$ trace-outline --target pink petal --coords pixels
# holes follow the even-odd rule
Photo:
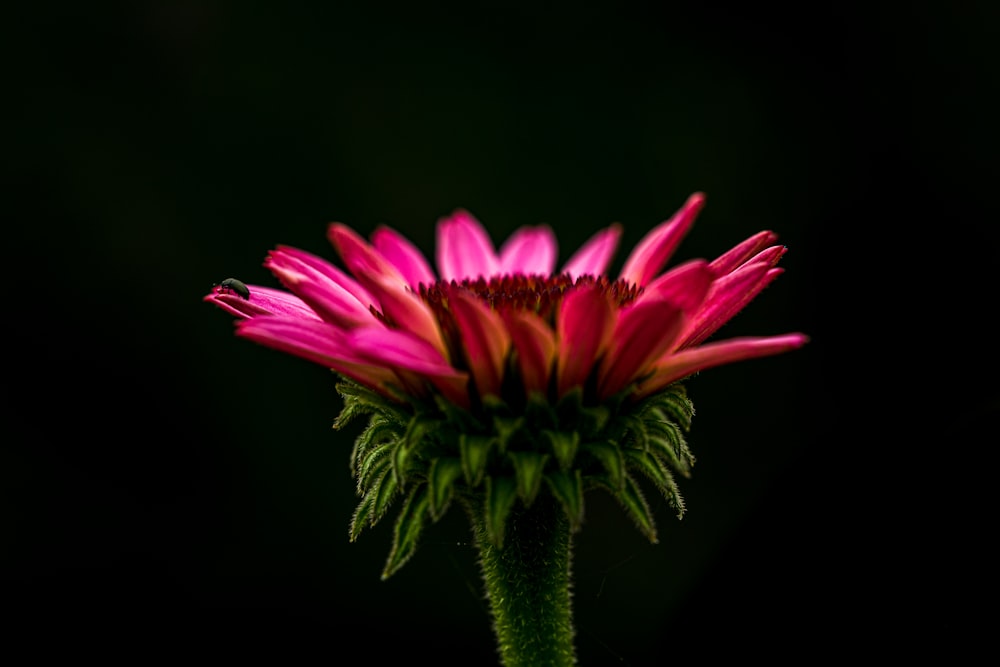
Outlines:
[[[597,276],[604,275],[617,247],[622,231],[622,225],[615,223],[594,235],[575,252],[562,268],[562,273],[568,274],[573,278],[585,275]]]
[[[446,348],[438,322],[430,306],[411,290],[401,272],[358,234],[346,226],[335,223],[330,227],[330,237],[351,273],[377,298],[382,314],[397,328],[404,328],[433,345],[442,355],[446,355]]]
[[[476,297],[456,288],[449,296],[450,308],[454,315],[459,330],[461,342],[466,354],[466,359],[480,395],[499,395],[504,372],[504,367],[511,343],[510,336],[499,315]]]
[[[386,226],[379,226],[372,235],[372,244],[403,276],[407,283],[412,289],[417,290],[420,284],[430,286],[436,282],[436,277],[425,257],[416,246],[396,231]]]
[[[425,378],[441,392],[449,401],[464,407],[469,407],[468,384],[468,374],[453,367],[445,360],[435,348],[424,341],[404,331],[386,329],[366,331],[355,330],[346,335],[353,352],[373,364],[395,369],[413,372]]]
[[[500,248],[500,271],[507,274],[518,273],[525,275],[542,275],[547,277],[552,274],[555,264],[557,252],[557,241],[554,233],[549,226],[542,225],[533,227],[523,227],[514,232]]]
[[[657,275],[669,259],[691,227],[694,221],[704,204],[705,196],[701,193],[692,194],[679,211],[668,220],[662,223],[646,234],[629,255],[619,277],[634,285],[645,286]]]
[[[345,342],[344,334],[334,326],[322,321],[278,316],[271,316],[237,321],[237,335],[276,350],[291,354],[334,370],[364,385],[383,390],[396,379],[391,370],[376,364],[369,363],[357,356]]]
[[[745,360],[775,355],[802,347],[809,341],[809,337],[801,333],[793,333],[776,336],[736,338],[689,348],[679,352],[669,353],[658,362],[654,374],[640,385],[637,398],[647,396],[660,390],[672,383],[700,371],[713,367]]]
[[[596,361],[606,350],[615,327],[617,314],[605,294],[599,288],[588,285],[567,292],[560,306],[556,320],[556,331],[559,344],[559,357],[557,361],[557,386],[559,397],[575,386],[582,386],[591,372]]]
[[[773,232],[765,230],[750,237],[711,262],[710,266],[716,276],[728,274],[748,260],[763,249],[774,243],[778,237]]]
[[[712,283],[712,274],[705,260],[692,260],[673,269],[654,281],[634,306],[623,310],[619,317],[609,351],[603,360],[598,378],[598,395],[603,398],[615,394],[649,371],[655,361],[671,348],[691,317],[698,311]]]
[[[557,353],[555,334],[546,322],[534,313],[517,310],[508,310],[501,313],[517,353],[517,360],[526,394],[534,392],[546,394]]]
[[[500,272],[500,262],[492,242],[484,227],[468,211],[458,210],[451,216],[440,220],[437,225],[436,260],[440,278],[445,281],[461,281],[466,278],[475,279],[481,276],[487,279]]]
[[[663,300],[668,301],[692,316],[695,310],[702,306],[712,282],[713,275],[707,262],[701,259],[686,262],[671,269],[646,286],[636,303],[655,300]]]
[[[264,264],[278,279],[282,284],[298,296],[323,319],[344,328],[369,325],[374,322],[369,307],[377,303],[372,296],[352,279],[331,265],[321,268],[325,261],[306,252],[288,247],[279,247],[268,254]],[[363,295],[364,301],[359,300],[358,294]]]
[[[714,281],[701,309],[690,322],[687,329],[678,341],[677,350],[701,343],[729,321],[752,300],[784,270],[779,268],[771,268],[767,262],[759,262],[744,265],[728,275]]]
[[[250,300],[245,300],[237,295],[222,291],[217,288],[205,296],[202,300],[212,303],[233,315],[244,318],[251,318],[263,315],[284,315],[303,319],[318,320],[322,319],[298,297],[286,291],[258,285],[247,285],[250,292]]]

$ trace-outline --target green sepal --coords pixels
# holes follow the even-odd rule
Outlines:
[[[517,499],[517,486],[514,480],[506,476],[486,477],[485,502],[485,522],[489,539],[496,548],[502,548],[506,521]]]
[[[376,479],[375,483],[365,495],[371,494],[373,497],[370,515],[370,522],[373,527],[382,518],[400,490],[400,486],[390,468],[387,465],[386,468]]]
[[[575,532],[581,527],[584,514],[584,488],[581,471],[578,469],[571,472],[567,471],[557,471],[546,474],[544,478],[552,493],[562,505],[571,525],[571,529]]]
[[[407,474],[409,470],[409,462],[413,452],[419,452],[427,434],[440,426],[440,420],[418,416],[411,419],[404,435],[400,440],[400,444],[394,452],[393,461],[393,472],[401,486],[405,484]]]
[[[411,490],[398,516],[394,527],[392,547],[380,579],[386,580],[401,568],[416,552],[424,525],[429,503],[429,497],[426,485],[421,484]]]
[[[640,417],[632,415],[626,415],[619,418],[618,422],[623,428],[622,434],[619,440],[623,447],[643,450],[647,450],[649,446],[648,441],[648,432],[645,421]]]
[[[439,520],[446,511],[454,494],[454,483],[463,473],[461,461],[457,458],[447,457],[441,457],[434,460],[431,464],[428,475],[429,497],[430,501],[429,510],[434,521]]]
[[[372,525],[371,513],[374,497],[372,494],[366,494],[355,509],[352,518],[349,530],[349,541],[354,543],[364,528]]]
[[[531,424],[533,428],[540,430],[543,429],[555,429],[559,423],[557,412],[550,403],[546,395],[542,392],[534,391],[528,396],[524,409],[524,413],[527,423]]]
[[[670,469],[661,459],[649,453],[631,449],[624,452],[626,458],[630,468],[637,470],[645,475],[655,486],[672,507],[677,510],[677,518],[681,519],[685,512],[684,502]]]
[[[595,441],[585,443],[581,446],[581,450],[592,455],[599,461],[606,472],[609,480],[615,489],[621,489],[625,479],[625,465],[621,449],[613,443],[606,441]]]
[[[373,481],[385,472],[385,467],[391,463],[388,455],[395,443],[384,443],[376,448],[368,450],[356,469],[356,490],[359,496],[366,494],[372,485]]]
[[[384,397],[346,378],[342,378],[334,387],[344,401],[344,406],[332,425],[334,429],[341,429],[360,416],[371,414],[383,414],[400,424],[405,424],[408,417],[391,402]]]
[[[664,459],[680,474],[685,477],[690,477],[691,468],[694,464],[695,459],[688,446],[680,427],[672,421],[658,421],[654,422],[647,422],[649,450],[653,454]]]
[[[526,507],[531,505],[539,491],[544,473],[545,466],[550,456],[540,452],[528,451],[526,452],[510,452],[506,454],[513,464],[516,476],[517,492]]]
[[[658,543],[657,533],[652,512],[640,487],[633,477],[626,475],[625,482],[620,490],[616,490],[609,485],[605,486],[612,494],[633,521],[638,529],[654,544]]]
[[[434,397],[435,404],[438,409],[444,416],[447,423],[453,426],[457,431],[465,433],[481,433],[486,430],[483,424],[474,416],[468,411],[454,404],[437,393]]]
[[[494,416],[493,421],[494,429],[499,447],[499,452],[502,453],[506,451],[510,442],[519,431],[523,428],[525,421],[524,417],[506,417]]]
[[[675,383],[665,390],[652,395],[645,400],[642,406],[643,410],[656,410],[661,412],[660,418],[675,422],[687,433],[690,429],[695,411],[693,403],[689,399],[684,385]]]
[[[372,416],[369,423],[356,438],[351,454],[349,464],[352,471],[357,475],[370,457],[372,451],[398,439],[401,429],[394,421],[383,415],[376,414]],[[379,456],[386,452],[382,451]]]
[[[567,470],[571,467],[575,458],[579,448],[580,436],[577,431],[563,432],[565,431],[555,431],[546,429],[541,431],[541,435],[548,443],[559,465],[560,469]]]
[[[494,440],[493,436],[473,435],[462,433],[459,438],[459,446],[462,466],[466,481],[470,488],[476,488],[482,480],[489,459],[490,450]]]

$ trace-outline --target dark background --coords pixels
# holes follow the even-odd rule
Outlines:
[[[0,454],[0,548],[5,646],[130,662],[159,656],[245,658],[316,653],[323,663],[353,662],[355,648],[379,661],[427,660],[440,665],[495,665],[493,642],[467,528],[457,511],[427,531],[418,555],[389,582],[378,579],[390,545],[390,520],[349,544],[346,532],[356,500],[347,464],[353,433],[330,430],[341,404],[326,370],[233,337],[231,317],[200,300],[223,277],[276,286],[260,262],[280,242],[335,259],[324,235],[327,222],[343,221],[364,234],[387,222],[431,253],[435,220],[461,206],[477,215],[498,243],[521,224],[549,223],[559,234],[562,261],[593,232],[616,220],[626,228],[614,269],[643,234],[700,189],[709,202],[674,260],[715,256],[760,229],[773,229],[788,247],[783,275],[718,336],[807,332],[814,340],[796,353],[714,369],[688,383],[698,413],[689,440],[699,463],[681,488],[690,510],[682,522],[658,503],[660,545],[649,545],[608,498],[592,494],[574,553],[574,608],[581,665],[660,665],[679,658],[811,659],[968,651],[979,627],[963,602],[988,593],[988,463],[998,441],[986,428],[999,414],[993,329],[996,239],[995,8],[873,3],[809,11],[750,3],[741,10],[713,3],[487,6],[446,3],[402,11],[385,4],[188,2],[34,7],[6,20],[6,183],[5,438]]]

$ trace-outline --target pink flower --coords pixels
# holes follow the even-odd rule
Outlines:
[[[280,245],[269,253],[264,264],[288,291],[249,284],[250,299],[217,288],[203,298],[238,317],[237,335],[321,364],[390,398],[405,395],[426,399],[437,393],[462,408],[473,408],[490,395],[509,401],[536,393],[553,402],[575,388],[582,388],[586,400],[597,403],[617,395],[639,400],[695,373],[715,366],[787,352],[806,344],[808,336],[796,333],[705,342],[783,272],[775,266],[786,251],[772,231],[760,231],[712,261],[696,258],[663,271],[704,205],[704,195],[696,193],[669,219],[652,229],[629,254],[617,279],[606,274],[622,233],[619,224],[612,225],[594,235],[557,270],[557,239],[548,226],[522,227],[497,250],[483,226],[463,209],[437,222],[435,271],[423,253],[402,235],[387,227],[376,228],[369,242],[344,224],[330,224],[327,234],[347,271],[303,250]]]

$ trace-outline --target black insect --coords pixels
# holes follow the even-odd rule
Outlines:
[[[250,291],[244,283],[234,278],[227,278],[218,284],[219,291],[222,292],[234,293],[245,300],[249,300],[250,296]]]

